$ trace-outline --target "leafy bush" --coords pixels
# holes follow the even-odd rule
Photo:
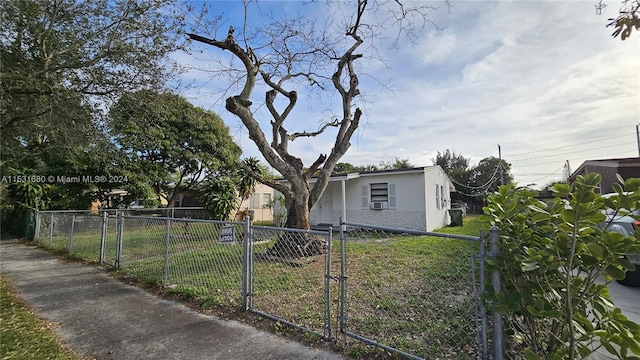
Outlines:
[[[236,194],[236,190],[234,182],[230,177],[218,177],[207,180],[203,185],[204,191],[201,200],[205,209],[209,212],[213,219],[218,220],[228,220],[232,211],[237,207],[238,200]]]
[[[640,326],[627,318],[612,302],[607,285],[613,280],[625,278],[625,271],[634,269],[634,265],[624,258],[624,253],[640,253],[640,235],[637,231],[634,237],[625,237],[621,234],[605,231],[606,223],[605,208],[633,210],[640,208],[640,179],[630,179],[614,188],[619,194],[606,200],[594,192],[601,180],[600,174],[589,174],[584,177],[578,177],[573,185],[557,184],[554,188],[555,198],[546,204],[536,199],[536,192],[525,189],[516,189],[513,185],[503,186],[489,198],[489,203],[479,221],[496,226],[500,229],[500,255],[490,262],[488,266],[501,270],[502,290],[496,293],[490,286],[485,296],[492,301],[494,308],[504,316],[506,353],[512,358],[524,357],[528,359],[576,359],[585,357],[601,346],[620,359],[640,359],[629,354],[640,355]]]

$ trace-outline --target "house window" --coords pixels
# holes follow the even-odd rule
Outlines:
[[[261,194],[255,193],[251,195],[250,201],[250,205],[249,207],[253,209],[258,208],[259,208],[260,204],[260,200],[259,195]]]
[[[388,188],[387,183],[372,183],[371,185],[370,183],[371,195],[371,202],[387,202],[388,200]]]
[[[271,194],[269,193],[263,193],[263,201],[262,206],[266,208],[266,207],[270,207],[271,203]]]
[[[395,184],[381,183],[373,183],[368,186],[363,186],[362,199],[363,197],[363,208],[382,209],[396,209],[396,197]]]
[[[445,209],[445,204],[444,187],[442,186],[440,186],[441,202],[441,208],[444,209]]]
[[[435,187],[436,193],[435,191],[436,197],[436,201],[435,201],[437,209],[440,209],[440,187],[441,186],[437,185]]]

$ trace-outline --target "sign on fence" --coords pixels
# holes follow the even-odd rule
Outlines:
[[[221,244],[232,244],[234,243],[235,235],[235,228],[232,226],[225,226],[220,229],[219,242]]]

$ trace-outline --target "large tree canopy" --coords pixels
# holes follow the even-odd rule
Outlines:
[[[241,26],[231,27],[220,38],[203,27],[201,34],[189,34],[190,39],[212,46],[220,51],[230,53],[242,66],[224,73],[239,74],[232,82],[242,84],[237,94],[226,99],[226,109],[237,116],[247,128],[249,135],[267,162],[287,180],[286,184],[255,176],[262,182],[276,189],[283,194],[288,212],[287,226],[309,229],[309,211],[323,194],[336,164],[349,148],[352,135],[358,127],[363,113],[357,102],[360,92],[358,60],[368,56],[375,56],[375,44],[383,40],[388,30],[399,35],[392,41],[414,33],[430,22],[427,13],[435,8],[422,2],[382,1],[359,1],[330,3],[333,19],[314,19],[287,14],[278,19],[273,14],[253,29],[246,20]],[[337,109],[330,109],[331,118],[314,130],[292,132],[293,111],[300,98],[297,92],[303,90],[331,92],[339,99]],[[292,141],[315,137],[335,128],[335,138],[331,148],[305,167],[301,159],[290,152],[289,146]],[[270,115],[270,129],[262,128],[254,112],[255,90],[263,94],[264,104]],[[317,180],[310,185],[310,177],[315,176]],[[213,24],[209,28],[219,29]]]
[[[124,166],[132,172],[136,172],[140,175],[138,180],[151,186],[158,198],[163,197],[171,204],[178,193],[186,189],[193,189],[205,178],[222,168],[233,166],[237,163],[241,150],[233,141],[225,124],[215,113],[194,106],[182,97],[174,94],[144,90],[124,95],[110,110],[109,123],[114,141],[124,154],[125,159]]]
[[[144,1],[128,0],[5,0],[0,3],[0,130],[2,137],[0,147],[0,169],[1,173],[77,176],[110,175],[120,164],[115,157],[106,157],[117,153],[106,135],[103,119],[104,110],[124,92],[146,88],[161,88],[171,73],[172,64],[167,55],[180,46],[181,11],[171,5],[175,0]],[[90,184],[56,184],[50,191],[50,206],[83,208],[88,207],[91,198],[99,198],[107,192],[108,184],[100,184],[99,189]]]
[[[477,165],[471,169],[470,180],[470,185],[475,188],[482,189],[484,193],[496,192],[500,186],[504,184],[508,184],[513,182],[513,177],[510,172],[511,164],[504,160],[491,156],[481,160]]]
[[[435,165],[439,165],[447,174],[450,174],[456,170],[462,170],[466,171],[469,166],[469,159],[464,157],[462,154],[457,154],[448,149],[441,153],[438,151],[435,159],[432,159],[432,163]]]
[[[116,94],[145,87],[162,85],[168,73],[164,68],[169,65],[166,55],[177,48],[176,42],[177,30],[181,26],[181,17],[166,5],[171,1],[99,0],[66,1],[58,0],[7,0],[2,2],[0,50],[3,65],[0,74],[2,81],[2,130],[30,123],[22,120],[47,118],[43,113],[65,108],[68,92],[83,96]]]

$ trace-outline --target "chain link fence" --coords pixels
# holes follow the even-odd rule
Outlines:
[[[76,214],[69,212],[39,212],[37,215],[35,237],[34,235],[35,240],[52,249],[58,251],[69,251],[69,240],[72,236],[72,228]]]
[[[421,232],[347,223],[338,231],[309,231],[252,225],[248,219],[245,223],[183,218],[164,217],[157,214],[146,216],[60,212],[37,212],[36,217],[36,240],[43,245],[84,259],[114,266],[122,273],[153,285],[159,285],[183,297],[198,299],[202,304],[249,311],[275,321],[273,327],[287,326],[302,330],[316,338],[336,341],[351,355],[362,358],[377,356],[373,349],[378,348],[403,357],[415,359],[501,359],[501,319],[496,313],[491,320],[479,295],[484,292],[486,258],[483,237]],[[491,235],[493,256],[499,236],[496,229]],[[498,279],[493,288],[499,289],[499,277],[495,272],[491,278]],[[488,336],[489,329],[494,330],[494,337]],[[490,345],[495,348],[490,357]]]

